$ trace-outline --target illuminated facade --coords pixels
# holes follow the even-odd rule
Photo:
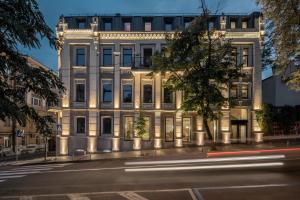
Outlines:
[[[194,144],[202,145],[203,141],[198,134],[204,132],[201,118],[192,113],[186,114],[180,111],[175,111],[180,107],[182,100],[182,92],[174,93],[163,87],[166,77],[158,75],[152,78],[146,75],[151,71],[151,57],[156,51],[161,52],[166,44],[165,37],[166,32],[172,33],[176,30],[188,26],[195,16],[130,16],[117,14],[113,16],[81,16],[61,17],[57,27],[57,34],[63,46],[58,52],[58,64],[61,78],[67,90],[62,100],[61,116],[62,130],[58,140],[58,145],[61,154],[71,154],[77,149],[82,149],[92,153],[107,150],[117,151],[133,149],[134,130],[133,126],[137,111],[141,108],[145,111],[147,134],[143,137],[142,148],[147,149],[156,148],[181,147],[185,145]],[[227,94],[236,97],[238,106],[231,109],[224,107],[222,119],[210,123],[216,141],[224,143],[237,142],[246,142],[255,138],[259,141],[262,135],[256,121],[254,112],[261,107],[261,39],[263,32],[262,16],[256,12],[249,15],[237,16],[213,16],[210,24],[213,28],[226,33],[226,37],[231,39],[238,53],[237,62],[242,64],[247,76],[236,80]]]

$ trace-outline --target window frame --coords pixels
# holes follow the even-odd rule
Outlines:
[[[134,116],[126,115],[124,116],[123,117],[123,128],[124,132],[123,130],[124,137],[124,141],[133,141],[133,139],[135,136],[134,124],[135,118]],[[129,140],[126,136],[126,118],[132,118],[132,127],[133,129],[132,136]]]
[[[86,116],[76,116],[75,119],[75,125],[76,135],[85,135],[87,131],[87,125]],[[78,119],[81,119],[79,118],[84,119],[84,132],[78,132]]]
[[[154,103],[154,96],[153,92],[154,94],[153,87],[153,83],[147,82],[145,82],[144,84],[143,82],[142,93],[143,91],[142,96],[142,100],[143,104],[150,104]],[[145,95],[146,97],[145,92],[145,86],[151,86],[151,102],[145,102]]]
[[[111,47],[102,47],[102,66],[107,67],[112,67],[114,65],[113,58],[113,48]],[[111,63],[106,64],[105,61],[105,59],[106,61],[105,56],[109,56],[111,57],[110,62]],[[111,54],[108,54],[104,52],[108,50],[112,51],[111,52]]]
[[[125,82],[123,83],[122,84],[122,103],[126,103],[124,104],[129,103],[133,103],[133,84],[130,82]],[[125,102],[124,99],[124,93],[125,95],[124,90],[124,86],[131,86],[131,101],[129,102]]]
[[[151,116],[144,116],[144,118],[146,121],[147,124],[147,120],[148,118],[149,125],[148,130],[146,126],[145,128],[147,134],[148,132],[149,137],[150,138],[146,139],[143,137],[142,136],[142,141],[151,141]]]
[[[133,58],[133,48],[131,47],[122,47],[122,66],[125,67],[129,67],[133,66],[133,61],[134,63]],[[127,64],[129,63],[125,63],[125,55],[129,57],[130,57],[130,59],[131,61],[129,65]],[[131,52],[131,54],[123,53],[127,50],[130,50]]]
[[[152,21],[148,20],[147,19],[144,23],[144,31],[147,32],[151,32],[152,30]]]
[[[249,47],[243,47],[242,50],[242,63],[243,67],[248,67],[249,65]],[[245,65],[244,58],[248,59],[247,60],[247,62]],[[245,54],[243,53],[248,52]]]
[[[112,116],[108,116],[104,115],[106,116],[101,116],[101,136],[108,136],[108,137],[113,135],[114,130],[113,129],[114,123],[113,125],[114,121],[113,123],[113,118]],[[110,119],[111,121],[111,133],[104,133],[104,119]]]
[[[123,21],[124,31],[129,32],[132,30],[132,23],[129,21],[125,21],[124,23]]]
[[[113,80],[111,79],[102,79],[101,84],[101,95],[102,99],[101,97],[101,102],[106,104],[111,103],[113,102],[114,96],[113,92],[114,92]],[[104,85],[108,85],[109,83],[111,86],[111,101],[105,101],[104,98],[105,97],[104,94]]]
[[[165,142],[174,142],[175,138],[175,123],[174,116],[165,116],[164,121],[164,128]],[[172,134],[173,136],[171,140],[168,140],[167,137],[167,121],[168,117],[170,120],[172,117],[172,124],[173,128],[172,132],[173,132]]]
[[[88,65],[85,63],[87,62],[86,57],[87,52],[85,47],[76,47],[75,50],[75,62],[76,66],[84,66]],[[83,56],[84,62],[83,60],[83,64],[79,63],[80,61],[79,62],[79,57],[77,56]],[[83,50],[83,53],[78,53],[79,50]]]
[[[82,103],[87,101],[87,98],[86,91],[87,93],[86,88],[86,80],[84,79],[75,79],[74,82],[74,102],[77,102]],[[82,101],[77,101],[77,85],[84,85],[84,100]]]

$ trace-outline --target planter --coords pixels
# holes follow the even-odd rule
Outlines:
[[[262,132],[257,132],[255,133],[254,134],[254,138],[255,136],[254,140],[256,143],[260,143],[263,142],[263,137],[264,133]]]
[[[205,143],[204,137],[205,133],[204,131],[197,131],[196,134],[196,145],[199,146],[203,146]]]
[[[231,132],[222,132],[222,143],[225,144],[230,144],[231,143],[230,138]]]
[[[133,150],[141,150],[142,142],[142,138],[139,137],[135,137],[133,140]]]

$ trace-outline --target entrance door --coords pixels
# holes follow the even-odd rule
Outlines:
[[[185,142],[189,142],[191,139],[191,118],[186,118],[188,117],[184,118],[183,119],[183,141]]]
[[[246,143],[247,139],[247,121],[243,120],[233,120],[232,122],[231,120],[232,137],[232,141],[238,143]]]

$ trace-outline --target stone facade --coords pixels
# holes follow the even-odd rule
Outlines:
[[[182,92],[170,93],[162,87],[166,77],[157,74],[154,78],[147,76],[150,71],[151,63],[148,58],[156,51],[160,52],[166,43],[165,38],[166,31],[173,35],[175,29],[180,29],[186,26],[196,16],[184,16],[180,17],[166,16],[123,16],[119,15],[113,16],[61,17],[57,27],[57,34],[63,46],[58,52],[58,63],[60,76],[67,90],[62,100],[59,122],[63,125],[57,143],[61,155],[71,154],[78,149],[83,149],[91,153],[109,150],[117,151],[124,150],[132,150],[134,133],[132,123],[137,116],[137,111],[142,107],[147,118],[148,135],[143,139],[142,145],[143,149],[178,147],[193,144],[203,144],[199,139],[198,133],[203,133],[204,129],[201,118],[193,113],[186,114],[176,110],[180,107],[182,100]],[[224,108],[222,119],[210,123],[214,136],[214,140],[225,143],[251,141],[260,130],[255,119],[255,110],[260,109],[261,103],[261,39],[263,32],[262,18],[259,12],[250,15],[236,16],[213,16],[212,27],[226,33],[226,38],[231,39],[238,53],[237,63],[245,63],[242,70],[248,75],[235,81],[234,86],[225,95],[235,95],[237,99],[237,106],[233,108]]]

